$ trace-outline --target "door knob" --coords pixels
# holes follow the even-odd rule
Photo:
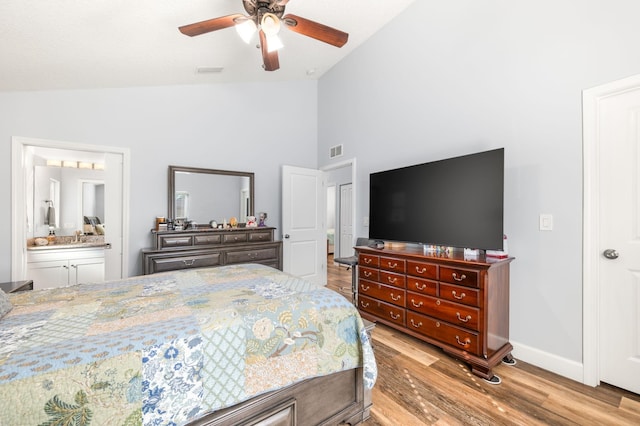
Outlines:
[[[285,234],[284,237],[285,239],[289,239],[290,237],[290,235],[289,234]]]
[[[619,253],[614,249],[605,249],[603,253],[604,257],[611,260],[616,259],[619,257]]]

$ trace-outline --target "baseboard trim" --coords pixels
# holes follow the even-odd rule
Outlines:
[[[514,341],[510,341],[513,346],[512,354],[515,358],[562,376],[584,384],[584,365],[580,362],[567,359]]]

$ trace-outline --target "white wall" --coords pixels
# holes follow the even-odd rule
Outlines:
[[[640,2],[633,0],[550,1],[456,0],[444,2],[418,1],[322,78],[319,85],[318,154],[320,167],[329,164],[329,147],[343,143],[345,158],[357,157],[359,193],[356,202],[359,217],[355,235],[368,235],[361,218],[368,215],[368,175],[372,172],[505,146],[505,231],[508,236],[510,253],[516,257],[511,270],[511,309],[510,332],[512,342],[559,357],[569,364],[582,361],[582,169],[581,90],[640,72],[640,56],[637,48],[640,37]],[[538,230],[538,214],[554,214],[554,231],[545,233]]]
[[[269,212],[269,226],[280,227],[280,165],[287,164],[313,168],[317,162],[315,154],[317,139],[317,84],[314,80],[293,83],[179,86],[119,89],[34,92],[5,92],[0,94],[0,199],[10,200],[11,182],[11,136],[18,136],[131,148],[130,275],[141,273],[140,249],[151,246],[150,230],[154,225],[155,217],[167,215],[167,177],[169,165],[188,166],[229,170],[251,171],[255,173],[255,210]],[[0,257],[0,280],[9,281],[11,277],[11,212],[9,203],[5,203],[0,210]],[[260,105],[260,99],[269,99],[270,105]]]

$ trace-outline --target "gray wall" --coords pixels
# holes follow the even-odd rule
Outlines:
[[[445,2],[417,1],[322,78],[319,87],[319,166],[330,164],[329,147],[343,142],[345,158],[358,157],[357,235],[368,235],[361,218],[368,215],[368,175],[372,172],[505,146],[505,226],[510,254],[516,257],[511,270],[511,340],[525,347],[576,362],[582,361],[582,165],[581,90],[640,73],[640,57],[638,53],[640,3],[634,0],[596,1],[555,1],[457,0]],[[554,231],[544,233],[538,230],[539,213],[554,214]]]
[[[268,211],[270,226],[280,227],[281,164],[305,167],[316,167],[317,121],[317,81],[290,83],[157,87],[123,89],[0,93],[0,199],[10,200],[11,182],[11,137],[16,136],[131,148],[131,158],[129,275],[141,274],[140,249],[151,245],[150,232],[156,217],[167,215],[167,184],[168,164],[228,170],[251,171],[255,173],[256,211]],[[0,265],[0,280],[9,281],[11,277],[11,211],[9,203],[5,202],[0,210]],[[261,105],[260,99],[270,99],[270,106]]]

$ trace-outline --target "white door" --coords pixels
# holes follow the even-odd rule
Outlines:
[[[352,221],[353,215],[352,208],[353,210],[352,184],[346,184],[340,185],[340,201],[339,205],[340,215],[340,244],[339,242],[340,257],[348,257],[354,255],[353,245],[354,241],[353,236],[353,225]]]
[[[324,175],[323,171],[290,166],[283,166],[282,198],[283,256],[283,270],[291,274],[302,277],[325,286],[327,277],[326,266],[326,231],[325,218],[326,210],[325,205],[326,197]]]
[[[585,291],[585,298],[593,297],[596,310],[597,344],[594,345],[598,380],[640,394],[640,77],[635,88],[621,87],[601,96],[585,99],[585,114],[593,113],[595,118],[586,121],[593,126],[585,127],[585,144],[595,141],[592,162],[598,165],[594,169],[594,196],[598,201],[593,212],[596,218],[594,228],[596,243],[590,244],[590,237],[584,237],[593,253],[585,253],[585,257],[598,254],[593,273],[598,276],[594,292]],[[590,307],[585,305],[585,328],[590,327]],[[589,282],[591,271],[585,271],[585,284]],[[592,355],[585,352],[586,357]]]
[[[123,278],[127,275],[123,268],[124,264],[123,247],[124,247],[125,223],[124,219],[125,209],[123,204],[124,196],[123,169],[124,155],[117,153],[105,153],[105,162],[105,242],[109,244],[109,248],[104,250],[104,280],[111,280]]]

